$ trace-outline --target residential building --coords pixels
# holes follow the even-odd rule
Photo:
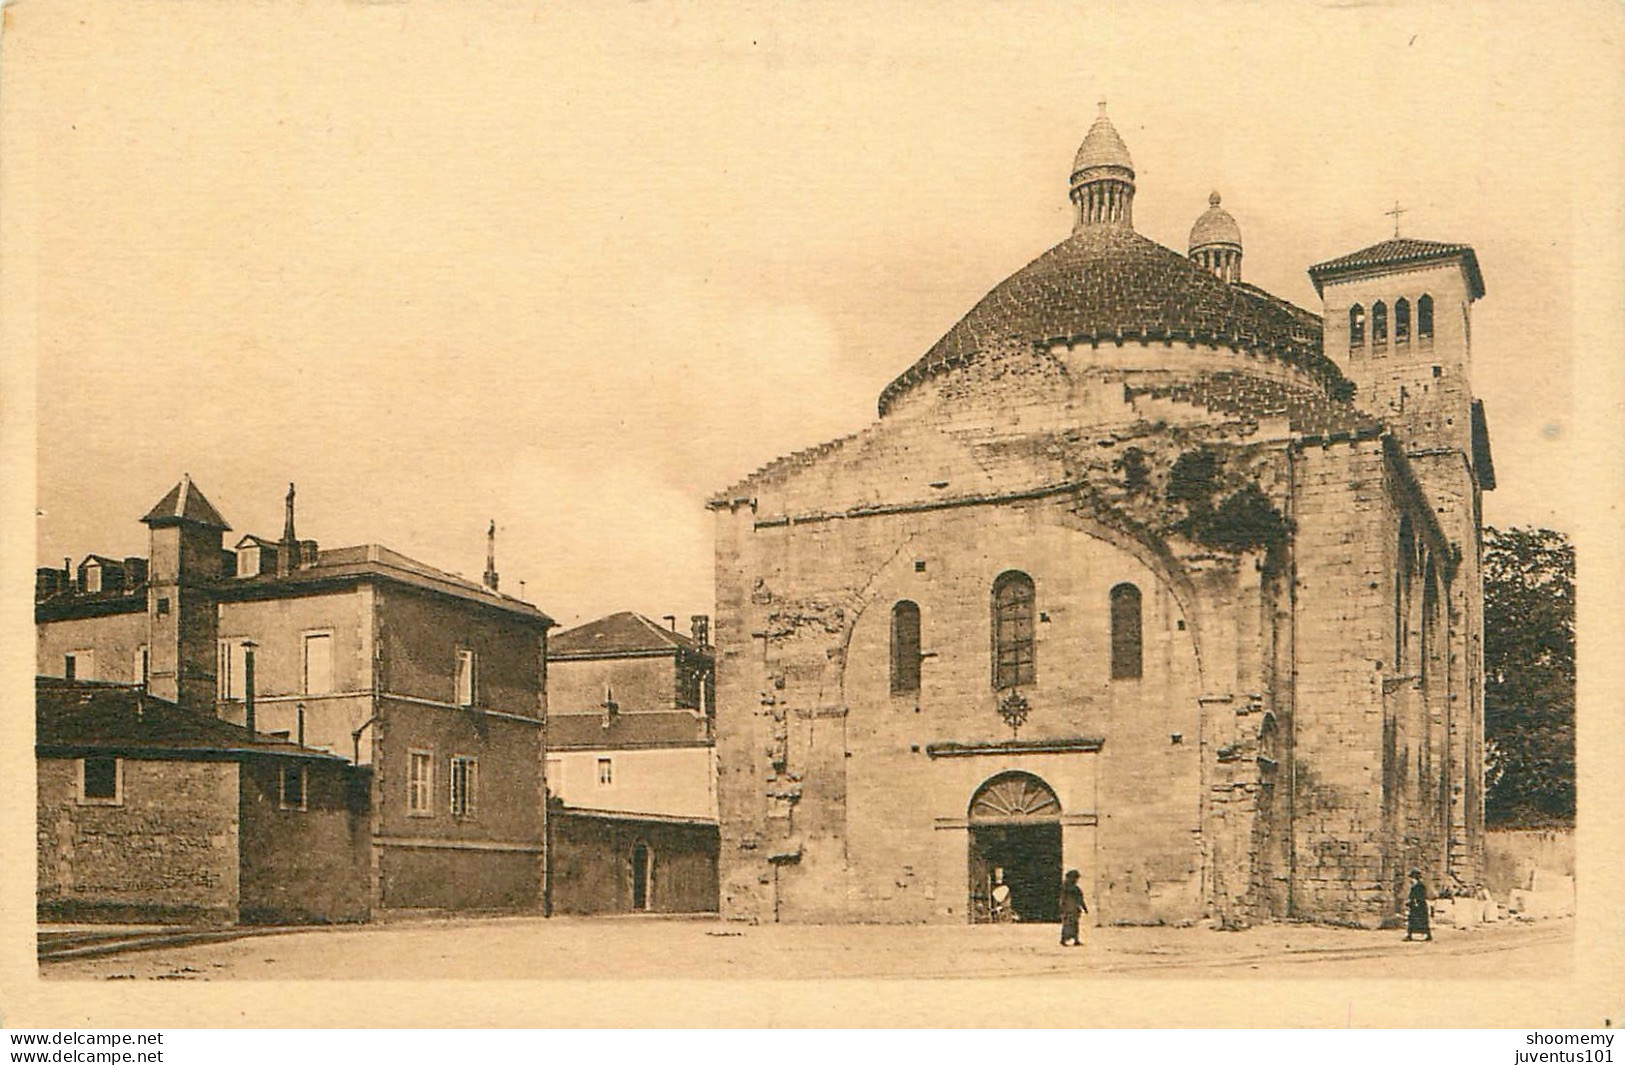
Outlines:
[[[489,539],[486,581],[477,584],[374,544],[324,550],[294,534],[294,489],[289,488],[282,539],[243,536],[228,550],[221,543],[228,524],[187,476],[142,519],[151,532],[147,560],[86,559],[75,580],[41,569],[35,585],[39,673],[142,685],[147,692],[199,715],[331,753],[368,772],[368,901],[370,908],[527,909],[543,905],[544,794],[542,744],[547,616],[534,606],[499,592]]]

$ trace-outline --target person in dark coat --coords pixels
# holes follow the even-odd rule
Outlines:
[[[1081,888],[1078,882],[1081,874],[1076,870],[1069,870],[1065,875],[1060,902],[1062,920],[1060,941],[1062,946],[1081,946],[1079,939],[1080,914],[1088,912]]]
[[[1407,934],[1404,940],[1409,941],[1418,933],[1422,934],[1427,942],[1432,940],[1429,913],[1427,890],[1423,881],[1421,871],[1413,869],[1410,874],[1413,881],[1409,892],[1407,904]]]

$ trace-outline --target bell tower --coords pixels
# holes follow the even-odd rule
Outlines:
[[[1471,305],[1486,293],[1476,256],[1471,246],[1399,237],[1394,238],[1310,268],[1309,275],[1324,300],[1324,351],[1355,385],[1354,404],[1382,419],[1403,457],[1395,476],[1414,485],[1415,502],[1400,508],[1398,548],[1394,557],[1395,630],[1421,633],[1414,661],[1398,642],[1392,676],[1384,681],[1385,720],[1404,736],[1427,739],[1438,788],[1426,800],[1409,793],[1406,778],[1384,779],[1392,800],[1435,820],[1442,838],[1444,869],[1461,884],[1473,884],[1481,877],[1483,857],[1483,697],[1482,492],[1496,487],[1483,406],[1472,394]],[[1443,554],[1422,552],[1421,570],[1410,565],[1405,528],[1413,519],[1437,526],[1447,545]],[[1391,846],[1401,849],[1409,840],[1396,838]]]
[[[149,690],[154,694],[212,717],[215,713],[217,616],[213,587],[224,571],[222,536],[230,527],[186,474],[141,521],[149,527],[150,557],[148,580]]]
[[[1324,351],[1356,386],[1355,404],[1388,423],[1410,451],[1454,450],[1464,456],[1485,488],[1494,476],[1475,459],[1487,459],[1487,440],[1479,457],[1474,444],[1475,407],[1471,390],[1471,306],[1486,293],[1476,257],[1471,246],[1397,237],[1310,268],[1309,274],[1324,302]]]

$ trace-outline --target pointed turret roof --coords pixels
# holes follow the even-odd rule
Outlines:
[[[141,520],[150,527],[190,524],[226,531],[231,527],[186,474]]]
[[[1123,168],[1132,171],[1132,161],[1125,143],[1106,114],[1105,101],[1099,104],[1099,113],[1076,153],[1073,168],[1074,174],[1093,168],[1106,166]]]

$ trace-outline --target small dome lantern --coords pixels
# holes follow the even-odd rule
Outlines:
[[[1132,228],[1132,204],[1135,188],[1132,163],[1127,147],[1105,113],[1106,101],[1100,101],[1098,115],[1075,156],[1068,195],[1077,208],[1075,230],[1098,225],[1112,225]]]
[[[1221,195],[1215,190],[1209,197],[1209,208],[1196,220],[1189,237],[1189,258],[1226,282],[1234,283],[1241,280],[1242,239],[1240,230],[1233,216],[1221,206]]]

